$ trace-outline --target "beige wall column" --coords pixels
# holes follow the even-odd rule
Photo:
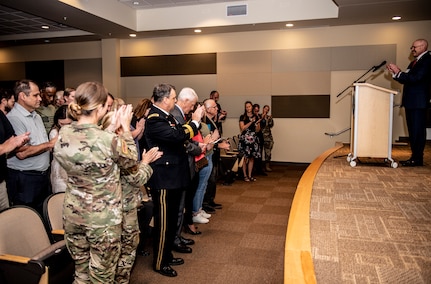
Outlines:
[[[103,39],[101,44],[102,54],[102,78],[104,86],[108,88],[109,92],[116,97],[121,97],[121,83],[120,79],[121,75],[120,64],[120,41],[117,39]]]

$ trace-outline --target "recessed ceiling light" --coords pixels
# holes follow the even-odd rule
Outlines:
[[[139,5],[139,2],[138,1],[134,1],[133,4],[134,5]]]
[[[401,18],[401,16],[394,16],[393,15],[392,20],[400,20]]]
[[[42,25],[41,28],[44,29],[48,29],[51,28],[47,25]]]
[[[129,34],[130,37],[136,37],[138,35],[134,34]]]
[[[295,25],[291,23],[289,23],[285,25],[287,26],[285,27],[293,27]]]
[[[196,33],[200,33],[203,31],[200,29],[195,29],[194,32]]]

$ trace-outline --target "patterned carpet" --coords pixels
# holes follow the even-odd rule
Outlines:
[[[317,283],[392,283],[407,283],[412,284],[431,283],[431,145],[426,145],[425,166],[412,168],[405,167],[391,168],[381,159],[360,159],[356,167],[351,167],[346,158],[350,151],[347,145],[328,158],[319,170],[314,183],[310,211],[311,243]],[[397,161],[406,160],[409,156],[409,146],[393,146],[392,157]]]
[[[245,182],[237,179],[231,186],[218,185],[216,201],[223,204],[223,208],[211,217],[209,224],[200,224],[199,229],[203,235],[195,236],[184,234],[185,237],[194,239],[196,244],[192,246],[194,252],[190,254],[173,253],[175,257],[182,257],[185,261],[184,265],[173,267],[179,274],[174,278],[166,277],[154,272],[151,268],[152,256],[138,256],[132,273],[131,284],[157,283],[218,284],[232,283],[239,284],[261,284],[265,283],[278,284],[283,283],[285,237],[289,214],[294,194],[299,180],[308,165],[304,164],[279,164],[273,166],[273,171],[267,176],[256,176],[257,182]]]

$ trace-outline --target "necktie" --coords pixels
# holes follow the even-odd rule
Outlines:
[[[416,58],[413,62],[412,60],[411,68],[413,68],[417,62],[417,60]]]

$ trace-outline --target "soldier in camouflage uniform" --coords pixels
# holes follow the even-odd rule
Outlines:
[[[109,127],[109,131],[102,131],[96,123],[107,113],[107,90],[100,83],[88,82],[80,85],[76,91],[75,102],[68,106],[72,116],[78,120],[70,125],[62,127],[59,137],[54,149],[54,157],[67,172],[69,178],[66,190],[63,211],[63,219],[66,243],[70,253],[75,262],[75,283],[113,283],[121,247],[122,217],[122,195],[120,181],[120,168],[131,168],[137,164],[137,150],[129,130],[118,136],[113,131],[121,125],[125,129],[129,128],[131,117],[131,106],[124,106],[114,114],[113,125]]]
[[[143,151],[141,163],[136,167],[125,169],[121,169],[120,175],[121,179],[122,194],[123,216],[121,242],[121,253],[118,262],[116,271],[115,284],[129,283],[131,272],[136,256],[136,252],[139,242],[139,225],[137,211],[138,205],[142,202],[140,189],[147,183],[153,172],[152,167],[148,164],[161,157],[162,152],[158,151],[158,147],[154,147],[147,152]],[[113,112],[111,112],[104,116],[101,124],[103,129],[106,129],[111,123]],[[121,127],[115,131],[116,133],[121,136],[124,130]]]
[[[270,168],[271,154],[274,142],[271,129],[274,125],[273,117],[269,114],[270,108],[268,104],[263,107],[262,118],[266,120],[266,124],[264,128],[263,126],[262,132],[264,141],[263,146],[263,148],[265,156],[265,170],[271,173],[272,169]]]

